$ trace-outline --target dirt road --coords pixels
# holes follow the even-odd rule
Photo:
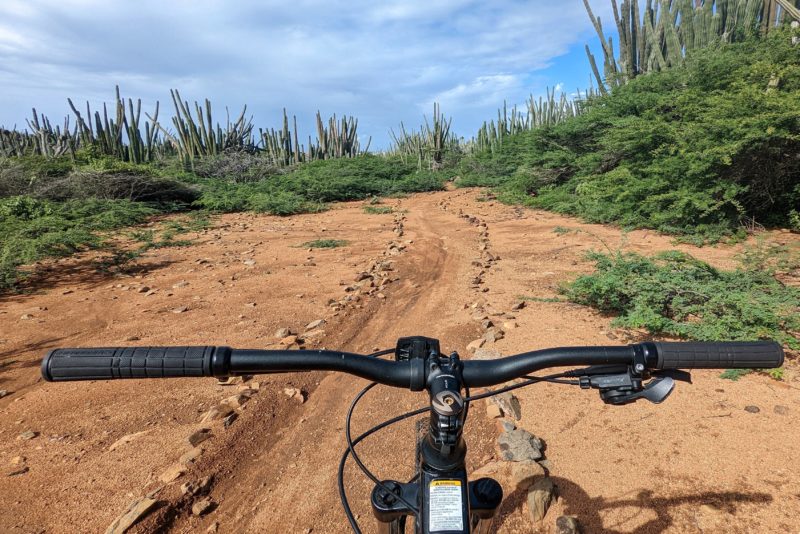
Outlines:
[[[361,379],[323,373],[253,377],[249,384],[219,385],[215,380],[133,381],[51,384],[40,381],[38,366],[43,351],[56,346],[212,344],[262,348],[280,344],[275,332],[286,327],[301,337],[282,342],[363,352],[392,346],[399,335],[425,335],[441,338],[445,349],[469,354],[465,346],[483,334],[476,309],[505,325],[505,337],[485,346],[505,354],[557,345],[624,344],[627,338],[610,327],[610,319],[584,307],[556,301],[558,284],[592,268],[583,255],[592,248],[621,247],[646,253],[675,248],[668,238],[644,231],[628,233],[551,214],[502,206],[469,189],[387,200],[394,214],[366,215],[360,203],[343,204],[326,213],[285,218],[249,215],[222,216],[189,247],[153,250],[138,265],[139,271],[114,276],[95,272],[91,255],[53,263],[39,291],[0,299],[0,389],[10,392],[0,400],[0,532],[102,532],[135,500],[150,494],[157,504],[131,531],[218,532],[349,532],[336,494],[335,473],[344,444],[342,428],[349,401],[365,385]],[[511,494],[497,519],[498,532],[550,532],[559,513],[577,515],[586,532],[800,532],[800,473],[793,467],[800,450],[796,427],[800,421],[800,381],[791,365],[783,384],[755,374],[736,382],[721,380],[716,372],[694,373],[694,385],[680,385],[664,405],[603,406],[595,393],[551,385],[521,391],[522,426],[543,439],[560,498],[541,524],[531,524],[522,495]],[[407,422],[364,442],[363,457],[380,478],[405,478],[412,472],[413,422]],[[424,402],[423,396],[379,388],[367,395],[354,421],[356,431]],[[471,470],[493,460],[496,431],[480,403],[472,413],[467,432]],[[347,470],[347,484],[354,509],[369,532],[373,527],[366,500],[370,487],[355,470]],[[697,248],[677,246],[718,266],[731,266],[738,247]],[[197,517],[191,509],[203,495],[183,495],[180,485],[204,479],[212,509]],[[234,418],[200,421],[222,400],[237,397]],[[309,250],[299,245],[314,239],[346,239],[341,248]],[[194,449],[186,438],[204,427],[212,435]],[[511,310],[520,297],[537,297],[519,311]],[[770,239],[797,241],[797,237],[775,232]],[[306,332],[306,325],[321,318],[325,322]],[[178,460],[190,450],[194,460]]]

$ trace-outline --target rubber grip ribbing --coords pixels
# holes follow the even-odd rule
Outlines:
[[[762,368],[769,369],[779,367],[783,364],[784,356],[781,345],[772,341],[758,341],[754,342],[655,342],[657,353],[657,369],[697,369],[701,368],[718,369],[741,368]]]
[[[224,366],[225,356],[230,354],[230,349],[226,347],[199,346],[187,347],[127,347],[105,348],[73,348],[52,350],[43,359],[41,368],[43,377],[48,381],[62,381],[170,377],[193,377],[214,376],[216,370]]]

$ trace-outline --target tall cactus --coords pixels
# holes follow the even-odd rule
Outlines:
[[[616,56],[611,38],[606,36],[600,18],[594,15],[588,0],[583,0],[588,16],[599,38],[603,54],[603,76],[599,71],[596,59],[587,44],[586,51],[591,69],[597,81],[600,92],[605,92],[607,88],[627,81],[640,74],[665,69],[681,63],[685,54],[692,50],[720,43],[727,43],[741,40],[759,32],[765,34],[790,18],[800,19],[800,3],[796,0],[647,0],[642,17],[638,0],[624,0],[618,5],[616,0],[610,0],[619,37],[618,52]]]
[[[433,170],[439,169],[442,165],[446,154],[459,149],[460,141],[451,131],[452,118],[448,119],[441,111],[438,103],[434,103],[434,112],[431,122],[424,116],[424,123],[418,131],[412,130],[407,130],[401,121],[399,135],[392,130],[390,132],[392,143],[389,153],[398,154],[405,163],[413,158],[421,169],[426,165]]]

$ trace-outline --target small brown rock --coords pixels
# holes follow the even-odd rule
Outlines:
[[[486,414],[488,418],[493,419],[499,418],[503,415],[500,407],[493,403],[487,405],[486,410]]]
[[[178,459],[181,464],[187,465],[193,462],[203,454],[203,449],[199,447],[194,447],[186,452]]]
[[[195,447],[201,443],[212,437],[211,429],[207,428],[202,428],[189,435],[187,439],[190,444]]]
[[[755,413],[760,413],[760,409],[758,406],[752,405],[747,405],[749,406],[745,406],[744,410],[750,413],[756,414]]]
[[[28,430],[18,435],[17,439],[26,441],[29,440],[36,438],[39,434],[40,433],[34,431]]]
[[[277,339],[282,339],[287,337],[291,335],[293,335],[293,333],[290,328],[289,328],[283,327],[285,328],[281,328],[275,332],[274,337]]]
[[[510,307],[512,311],[517,311],[523,309],[525,306],[525,301],[519,301]]]
[[[208,496],[195,502],[192,506],[192,511],[193,515],[198,516],[208,513],[213,508],[214,504],[212,500]]]
[[[180,463],[176,463],[171,466],[166,470],[159,476],[159,480],[164,483],[169,483],[175,480],[181,476],[186,472],[186,467]]]
[[[297,388],[285,388],[284,391],[285,394],[292,399],[302,404],[305,402],[306,398],[305,393],[301,390]]]
[[[171,310],[172,312],[173,313],[178,314],[186,312],[189,309],[188,306],[179,306],[181,307],[177,307]]]
[[[147,514],[157,502],[155,499],[145,497],[133,501],[125,512],[115,519],[107,529],[105,534],[123,534],[135,523],[142,517]]]
[[[325,324],[327,322],[323,319],[318,319],[307,324],[305,330],[306,328],[306,331],[314,329],[319,327]]]
[[[789,412],[789,408],[785,406],[781,405],[778,405],[774,406],[774,413],[778,414],[779,415],[787,415]]]
[[[117,440],[109,447],[108,451],[113,451],[121,446],[131,442],[136,439],[149,432],[149,430],[139,432],[130,434],[123,436]]]

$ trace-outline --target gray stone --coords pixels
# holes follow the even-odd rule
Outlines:
[[[760,412],[760,408],[757,406],[753,405],[749,405],[744,408],[745,412],[746,411],[753,414],[758,413]]]
[[[523,429],[517,429],[504,432],[498,438],[498,444],[501,457],[505,460],[518,462],[525,461],[535,461],[542,458],[542,452],[543,444],[541,440],[530,433]]]
[[[519,401],[510,391],[493,396],[492,401],[498,405],[506,416],[518,421],[521,419],[521,406]]]

